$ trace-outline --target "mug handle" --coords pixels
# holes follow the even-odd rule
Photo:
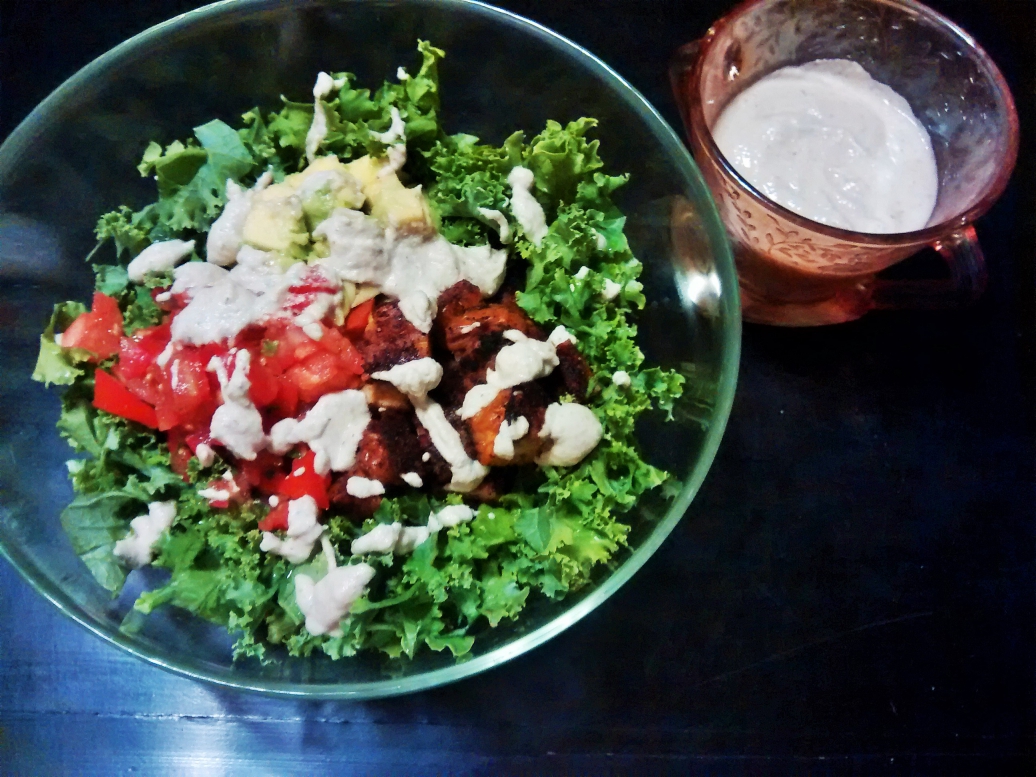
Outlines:
[[[690,132],[690,103],[696,93],[694,86],[691,81],[691,75],[695,67],[703,41],[699,39],[683,45],[673,54],[669,66],[669,77],[671,89],[685,130],[685,134],[689,136]]]
[[[972,304],[978,300],[986,287],[987,275],[984,257],[973,226],[969,225],[932,243],[931,247],[938,251],[948,266],[951,276],[947,279],[917,280],[892,280],[876,279],[872,291],[872,304],[875,309],[944,309],[962,307]]]

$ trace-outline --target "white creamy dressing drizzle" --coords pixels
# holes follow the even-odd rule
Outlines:
[[[512,193],[510,201],[512,213],[528,238],[534,245],[539,246],[548,232],[544,211],[531,192],[535,180],[533,172],[529,169],[522,166],[517,166],[510,171],[508,178],[508,182],[512,189]]]
[[[176,514],[176,503],[172,501],[166,502],[152,502],[148,504],[148,513],[134,518],[130,523],[130,530],[126,536],[115,543],[113,552],[116,557],[132,568],[137,569],[149,564],[153,557],[153,546],[165,531],[171,526]]]
[[[500,391],[549,375],[559,363],[554,344],[533,340],[517,330],[509,330],[503,335],[513,343],[504,347],[497,353],[493,368],[487,370],[486,383],[475,386],[466,393],[459,415],[463,419],[470,419],[491,403]]]
[[[398,143],[389,147],[386,152],[386,163],[379,171],[377,175],[381,178],[396,174],[403,168],[407,160],[407,152],[405,143]]]
[[[216,455],[214,449],[209,445],[205,443],[201,443],[196,446],[195,454],[199,461],[200,465],[204,468],[210,467],[214,463]]]
[[[242,236],[244,225],[252,206],[252,202],[256,193],[266,188],[272,182],[272,172],[266,171],[251,189],[245,190],[233,180],[227,179],[225,190],[227,202],[219,217],[212,223],[206,242],[206,260],[210,263],[221,266],[227,266],[236,262],[242,243]]]
[[[528,420],[523,416],[521,416],[510,422],[506,420],[502,421],[494,441],[493,454],[500,459],[509,460],[514,457],[514,442],[522,438],[529,432],[530,426]]]
[[[493,224],[498,230],[500,242],[505,245],[511,242],[511,229],[505,215],[500,210],[479,207],[478,212],[485,220]]]
[[[415,472],[402,473],[401,477],[405,483],[414,488],[421,488],[423,485],[423,481],[419,474]]]
[[[316,299],[294,319],[294,323],[298,326],[313,340],[318,341],[323,337],[323,329],[319,323],[341,302],[342,296],[340,292],[335,294],[327,293],[316,294]]]
[[[324,538],[324,550],[328,565],[328,571],[324,577],[315,582],[306,574],[297,574],[294,578],[296,604],[305,617],[305,628],[313,635],[330,634],[334,636],[341,635],[340,622],[364,591],[376,572],[373,568],[363,563],[341,567],[337,566],[333,550]]]
[[[323,395],[301,420],[286,418],[276,423],[270,430],[270,448],[274,453],[285,454],[294,444],[305,443],[315,452],[314,467],[319,474],[325,474],[330,470],[341,473],[355,465],[357,448],[371,417],[365,396],[362,391],[350,390]]]
[[[440,454],[452,468],[452,479],[446,489],[464,494],[477,487],[488,473],[488,469],[477,461],[469,458],[459,434],[446,418],[443,408],[436,402],[426,397],[411,397],[417,418],[429,433],[433,444]]]
[[[390,524],[379,524],[353,541],[350,547],[352,555],[363,555],[373,553],[381,554],[393,552],[400,538],[403,528],[401,523],[397,522]]]
[[[440,364],[430,357],[426,357],[394,366],[388,370],[372,373],[371,378],[388,382],[408,396],[424,396],[438,385],[443,375],[443,370]]]
[[[248,376],[251,357],[249,351],[239,350],[233,354],[234,368],[231,377],[227,380],[226,365],[217,357],[213,357],[208,366],[209,371],[215,371],[220,382],[223,402],[213,414],[210,426],[210,434],[212,439],[222,444],[239,459],[254,460],[257,454],[266,447],[267,438],[263,430],[262,416],[249,397],[250,382]]]
[[[771,73],[736,96],[721,114],[712,132],[719,147],[738,172],[770,199],[807,218],[836,227],[867,233],[897,233],[921,229],[928,223],[938,195],[938,171],[929,136],[904,98],[886,85],[874,80],[859,64],[846,60],[817,60],[797,67],[786,67]]]
[[[619,295],[622,289],[621,285],[609,278],[605,278],[603,287],[601,293],[601,297],[606,301],[612,301]]]
[[[288,528],[283,539],[271,532],[263,532],[259,550],[281,556],[294,564],[301,564],[309,558],[315,545],[320,539],[325,529],[318,521],[318,507],[313,497],[307,495],[288,502]]]
[[[148,274],[164,272],[171,270],[178,264],[191,255],[195,247],[195,240],[184,241],[175,239],[153,243],[141,251],[127,266],[127,273],[130,280],[136,283],[142,283]]]
[[[447,486],[448,490],[464,493],[474,489],[488,473],[488,469],[468,456],[458,432],[446,419],[444,410],[439,404],[427,397],[427,392],[435,388],[442,377],[442,367],[432,359],[425,358],[394,366],[389,370],[372,374],[373,378],[390,382],[410,399],[418,419],[428,432],[434,446],[451,467],[452,473],[451,483]]]
[[[625,370],[619,370],[614,373],[612,377],[612,383],[618,387],[627,387],[631,385],[631,377]]]
[[[386,553],[407,554],[440,530],[454,527],[462,523],[471,522],[476,512],[466,505],[449,505],[430,515],[426,526],[404,527],[398,522],[390,524],[379,524],[352,542],[350,549],[353,555],[363,555],[373,553],[382,554]]]
[[[539,438],[548,438],[552,440],[552,446],[537,458],[537,463],[543,466],[569,467],[579,463],[599,443],[604,430],[592,410],[578,403],[552,403],[547,407],[544,424],[539,434]]]
[[[231,493],[227,490],[214,487],[207,487],[197,491],[198,496],[211,502],[224,502],[230,499]]]
[[[326,138],[328,129],[327,118],[321,101],[329,95],[332,90],[339,90],[346,84],[344,79],[333,80],[330,75],[322,71],[318,75],[313,89],[314,105],[314,117],[306,137],[305,147],[307,159],[311,164],[316,156],[317,151]]]
[[[470,522],[475,516],[475,512],[471,507],[462,504],[460,505],[449,505],[442,508],[437,512],[430,515],[428,522],[428,531],[435,532],[443,528],[451,528],[463,523]]]
[[[174,341],[200,345],[231,339],[248,326],[283,314],[282,308],[288,291],[310,268],[304,263],[293,264],[285,273],[276,264],[260,265],[260,259],[268,255],[245,246],[238,255],[250,261],[240,263],[230,271],[207,263],[193,262],[178,267],[174,273],[173,293],[185,293],[189,303],[172,319],[171,334]]]
[[[548,342],[556,348],[560,347],[565,342],[576,344],[576,338],[562,325],[558,325],[551,333],[548,337]]]
[[[347,479],[346,489],[347,493],[356,498],[366,498],[381,495],[385,493],[385,487],[380,481],[358,476],[353,476]]]
[[[406,126],[396,106],[390,106],[391,123],[389,129],[384,132],[369,132],[371,137],[388,146],[401,142],[405,143],[406,137],[405,132]]]
[[[375,284],[385,293],[397,298],[403,315],[422,332],[429,333],[436,311],[436,300],[441,293],[461,280],[468,280],[479,288],[483,295],[490,296],[500,288],[506,269],[507,251],[492,249],[489,245],[468,247],[453,245],[437,234],[431,237],[411,236],[396,241],[393,230],[385,231],[376,220],[356,210],[338,208],[314,230],[314,236],[326,238],[330,255],[317,263],[332,270],[344,281]]]
[[[578,271],[574,274],[574,278],[580,280],[584,279],[589,275],[590,269],[585,265],[580,267]]]

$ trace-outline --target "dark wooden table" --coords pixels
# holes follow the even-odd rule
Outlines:
[[[1033,112],[1036,12],[1030,0],[932,0],[971,32],[999,63],[1018,98],[1023,124],[1023,152],[1011,188],[978,228],[990,265],[991,286],[979,305],[960,312],[875,314],[855,324],[810,331],[746,326],[739,390],[729,429],[711,474],[685,520],[643,571],[598,611],[542,648],[478,678],[411,697],[366,703],[295,703],[230,692],[166,674],[110,647],[62,617],[0,562],[0,772],[14,774],[384,774],[617,773],[1031,774],[1034,760],[1034,229]],[[187,1],[9,0],[2,5],[2,137],[64,78],[115,43],[196,3]],[[501,4],[560,31],[611,63],[677,124],[666,80],[666,61],[677,46],[699,35],[729,6],[721,0],[513,0]]]

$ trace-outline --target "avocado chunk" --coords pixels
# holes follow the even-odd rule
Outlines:
[[[293,257],[309,242],[309,235],[303,220],[302,204],[293,187],[285,182],[271,186],[255,194],[252,207],[246,219],[241,236],[245,242],[261,250],[280,252]]]
[[[340,207],[355,209],[361,208],[365,201],[361,183],[336,157],[328,156],[316,160],[302,172],[287,177],[285,182],[295,187],[300,199],[307,226],[311,230],[328,217],[335,208]]]
[[[370,203],[370,214],[385,226],[390,226],[405,234],[432,231],[432,222],[429,208],[420,186],[412,188],[405,187],[395,172],[384,171],[386,160],[364,156],[346,165],[346,169],[361,183],[363,192]]]

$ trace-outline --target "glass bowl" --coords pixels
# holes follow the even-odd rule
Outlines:
[[[535,647],[591,612],[646,562],[688,508],[714,457],[732,404],[741,342],[738,289],[730,248],[711,196],[683,143],[649,103],[616,73],[584,49],[541,26],[500,9],[464,0],[408,0],[385,2],[237,0],[205,7],[156,26],[108,52],[75,75],[37,107],[0,148],[0,317],[3,342],[0,405],[0,549],[31,585],[66,614],[102,638],[161,668],[224,685],[285,696],[320,698],[367,698],[411,692],[474,675]],[[412,61],[418,37],[447,50],[440,72],[443,89],[442,115],[447,131],[471,133],[497,144],[518,127],[534,133],[549,119],[567,121],[586,115],[600,118],[601,153],[611,171],[630,171],[632,178],[619,197],[631,245],[644,264],[648,306],[640,319],[640,342],[650,362],[682,370],[690,378],[674,424],[650,418],[638,431],[647,459],[679,477],[679,493],[643,499],[631,515],[630,548],[581,591],[559,602],[535,598],[517,621],[484,628],[466,661],[426,650],[408,663],[387,663],[373,654],[342,660],[277,658],[272,664],[231,660],[231,639],[223,629],[169,607],[152,614],[137,633],[120,632],[120,624],[147,575],[133,575],[122,596],[112,601],[73,552],[57,518],[72,496],[64,464],[70,452],[53,427],[60,411],[57,393],[30,381],[40,332],[55,301],[89,297],[93,276],[83,258],[94,245],[92,230],[99,215],[125,202],[137,208],[154,199],[153,183],[133,170],[149,140],[167,143],[214,117],[233,123],[252,106],[275,107],[281,94],[305,98],[319,69],[355,71],[361,84],[378,84]]]

